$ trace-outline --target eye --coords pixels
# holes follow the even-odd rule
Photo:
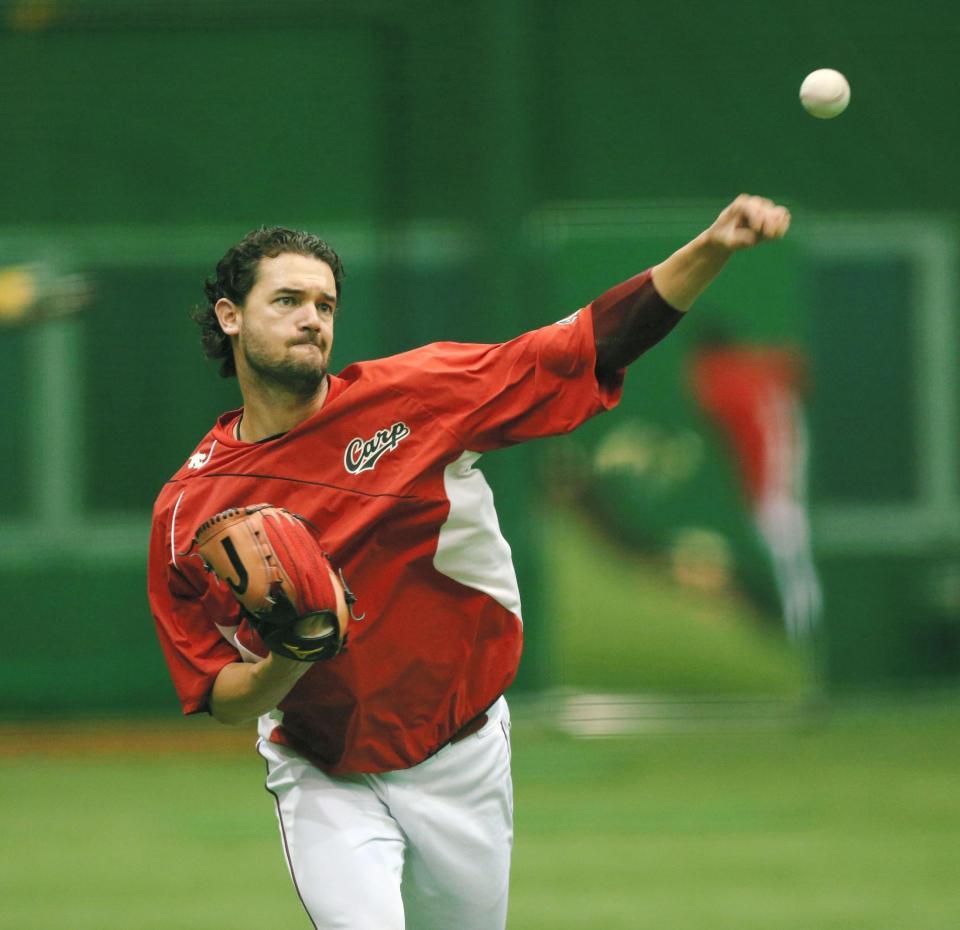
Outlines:
[[[291,295],[280,295],[275,302],[283,306],[296,306],[296,298]]]
[[[320,309],[324,314],[328,315],[332,315],[334,312],[334,308],[330,304],[324,303],[320,305]]]

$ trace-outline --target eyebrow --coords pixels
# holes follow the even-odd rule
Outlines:
[[[282,295],[301,296],[306,292],[302,289],[291,287],[279,287],[274,290],[273,295],[274,297]],[[325,292],[321,292],[322,297],[326,299],[327,301],[335,304],[337,301],[337,296]]]

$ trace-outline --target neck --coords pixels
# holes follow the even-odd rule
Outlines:
[[[312,395],[302,396],[262,384],[241,383],[244,406],[237,437],[245,442],[255,442],[287,432],[320,410],[327,396],[329,381],[326,375],[316,392]]]

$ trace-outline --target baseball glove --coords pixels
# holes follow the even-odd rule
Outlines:
[[[194,538],[194,546],[206,568],[229,586],[251,624],[271,651],[288,658],[308,662],[331,659],[346,647],[348,621],[354,619],[350,607],[356,600],[340,576],[339,581],[307,521],[281,508],[266,504],[228,509],[212,517],[199,527]]]

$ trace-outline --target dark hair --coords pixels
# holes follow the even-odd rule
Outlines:
[[[325,241],[309,233],[278,226],[264,226],[249,232],[223,256],[217,265],[215,274],[205,281],[206,304],[193,309],[190,315],[200,328],[203,351],[207,359],[221,359],[220,373],[222,377],[236,376],[236,370],[230,338],[222,330],[214,308],[219,299],[224,298],[242,306],[255,283],[260,260],[290,253],[316,257],[328,264],[333,273],[339,299],[345,273],[339,256]]]

